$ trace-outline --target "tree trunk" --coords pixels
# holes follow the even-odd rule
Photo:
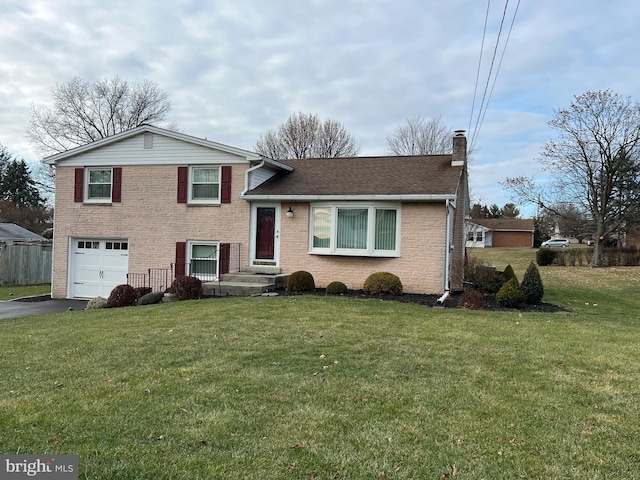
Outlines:
[[[591,265],[593,267],[602,267],[602,262],[604,243],[604,223],[602,218],[599,214],[596,218],[594,238],[595,241],[594,246],[594,250]]]

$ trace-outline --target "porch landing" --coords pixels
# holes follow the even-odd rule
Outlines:
[[[274,274],[246,272],[237,272],[239,273],[225,274],[221,275],[219,281],[207,282],[203,282],[203,296],[249,296],[269,292],[279,288],[286,288],[289,275],[280,273]]]

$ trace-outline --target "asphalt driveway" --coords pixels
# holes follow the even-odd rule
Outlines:
[[[45,296],[46,299],[40,299],[28,301],[20,300],[4,301],[0,301],[0,320],[31,315],[44,314],[68,311],[69,310],[83,310],[87,304],[86,300],[51,299]]]

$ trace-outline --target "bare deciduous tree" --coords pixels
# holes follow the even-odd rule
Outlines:
[[[442,154],[450,153],[452,147],[451,140],[453,133],[451,129],[444,125],[440,116],[426,120],[418,116],[407,120],[406,124],[400,125],[395,129],[393,133],[386,138],[390,152],[396,155],[419,155]]]
[[[270,130],[259,138],[255,146],[255,150],[262,155],[272,159],[303,158],[328,158],[356,156],[360,150],[355,139],[339,121],[331,119],[321,122],[317,115],[299,113],[291,115],[277,130]]]
[[[557,110],[549,124],[558,134],[557,140],[548,142],[543,148],[541,162],[554,181],[545,188],[538,185],[530,178],[524,177],[508,178],[501,184],[523,200],[536,203],[554,213],[559,214],[552,205],[567,203],[583,206],[594,222],[595,248],[592,263],[595,267],[601,265],[603,244],[600,240],[613,233],[636,214],[640,205],[640,155],[640,104],[608,90],[585,93],[575,97],[569,108]]]
[[[164,121],[171,108],[171,103],[166,93],[159,89],[156,83],[146,80],[139,83],[130,83],[117,77],[90,82],[77,77],[52,89],[53,107],[49,107],[32,105],[26,132],[33,146],[40,155],[46,156],[61,152],[125,131],[143,124],[157,124]]]

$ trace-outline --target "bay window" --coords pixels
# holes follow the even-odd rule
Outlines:
[[[400,206],[395,204],[312,204],[310,222],[310,252],[320,254],[364,256],[399,256],[399,224]]]

